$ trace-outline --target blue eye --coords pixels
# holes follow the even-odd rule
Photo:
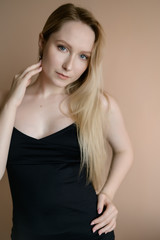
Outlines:
[[[87,60],[88,58],[86,55],[82,54],[80,55],[82,59]]]
[[[62,45],[59,45],[58,47],[61,51],[65,51],[66,48]]]

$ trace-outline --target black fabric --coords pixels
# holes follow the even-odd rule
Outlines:
[[[96,239],[110,240],[114,240],[114,231],[99,236],[97,230],[94,234],[92,231],[93,226],[90,225],[91,221],[100,215],[97,212],[97,196],[92,184],[86,185],[86,172],[85,167],[79,177],[80,157],[80,151],[77,136],[76,126],[74,123],[57,132],[38,140],[23,133],[17,129],[13,128],[7,163],[7,170],[13,205],[13,224],[11,234],[11,240],[62,240],[66,239],[73,240],[98,240]]]

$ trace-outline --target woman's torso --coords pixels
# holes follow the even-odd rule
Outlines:
[[[69,117],[64,114],[69,112],[68,111],[68,107],[67,102],[62,100],[68,96],[64,94],[54,94],[48,97],[41,96],[40,94],[36,94],[32,89],[27,89],[24,97],[20,105],[17,109],[16,113],[15,122],[14,126],[22,132],[37,139],[39,139],[46,136],[56,132],[68,126],[73,123],[73,120]],[[60,109],[60,105],[62,101],[63,101],[62,108],[63,109],[64,113],[63,113]]]

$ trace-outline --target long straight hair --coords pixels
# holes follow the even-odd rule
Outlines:
[[[76,124],[77,128],[77,133],[80,149],[81,157],[81,161],[79,175],[85,165],[86,169],[87,183],[91,182],[97,192],[102,187],[103,181],[102,173],[105,167],[107,172],[107,166],[103,166],[108,157],[107,149],[106,134],[104,130],[104,122],[106,122],[102,101],[102,96],[105,96],[109,104],[108,96],[103,90],[102,67],[102,49],[104,45],[104,32],[99,22],[95,18],[91,12],[83,8],[75,6],[74,4],[69,3],[60,6],[50,15],[46,22],[42,31],[43,37],[45,41],[48,41],[50,35],[60,30],[64,23],[71,21],[80,21],[88,25],[95,33],[95,40],[88,66],[84,73],[74,82],[66,86],[66,93],[68,94],[69,114]],[[43,51],[38,53],[43,57]]]

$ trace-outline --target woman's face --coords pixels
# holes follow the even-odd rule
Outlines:
[[[58,32],[52,34],[46,43],[43,49],[43,41],[40,37],[39,45],[43,51],[42,70],[41,74],[55,85],[62,88],[75,81],[81,76],[86,69],[87,69],[93,46],[94,45],[95,35],[92,29],[87,25],[79,21],[80,22],[71,21],[64,24]]]

